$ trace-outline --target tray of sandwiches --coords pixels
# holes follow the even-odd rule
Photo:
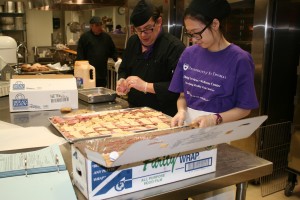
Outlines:
[[[20,74],[28,75],[37,74],[48,74],[55,73],[66,72],[71,71],[71,68],[56,68],[51,66],[56,66],[54,65],[49,65],[51,64],[45,65],[38,63],[30,64],[26,63],[28,64],[22,64],[20,67]]]
[[[34,63],[36,64],[22,64],[21,67],[21,74],[29,74],[46,73],[50,73],[55,71],[57,70],[54,70],[45,65],[42,65],[38,63]]]
[[[96,112],[86,113],[82,114],[55,116],[50,117],[49,120],[54,127],[60,132],[65,139],[71,143],[76,141],[96,138],[113,137],[120,137],[124,136],[137,134],[160,130],[170,129],[171,117],[153,109],[146,107],[141,107],[139,108],[133,108]]]

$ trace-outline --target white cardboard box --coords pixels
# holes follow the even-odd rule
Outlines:
[[[124,165],[119,167],[107,168],[85,158],[78,149],[72,147],[72,155],[78,159],[72,159],[73,172],[73,176],[75,184],[84,195],[87,198],[91,200],[98,200],[112,197],[165,184],[213,172],[216,170],[216,163],[217,149],[213,148],[210,150],[200,151],[188,153],[180,153],[176,155],[166,156],[156,158],[147,160],[141,163],[137,163],[130,165]]]
[[[267,116],[259,116],[261,117],[250,118],[207,128],[186,130],[177,132],[170,132],[170,134],[159,136],[149,139],[143,139],[132,144],[128,148],[119,150],[120,154],[113,162],[106,162],[105,155],[105,142],[111,139],[97,139],[78,142],[72,145],[72,158],[73,176],[75,184],[84,195],[90,200],[98,200],[133,192],[173,182],[180,180],[213,172],[216,170],[217,149],[215,145],[232,141],[248,137],[267,119]],[[112,142],[119,139],[111,138]],[[132,138],[141,136],[127,136]],[[147,132],[145,135],[152,134]]]
[[[75,78],[71,75],[62,75],[50,74],[48,75],[26,75],[14,76],[10,81],[9,101],[10,107],[10,112],[28,111],[51,110],[60,109],[64,107],[70,107],[73,109],[78,109],[78,93]]]

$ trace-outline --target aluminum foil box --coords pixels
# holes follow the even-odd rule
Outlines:
[[[98,200],[108,198],[149,188],[162,185],[181,180],[213,172],[216,170],[216,165],[217,151],[216,146],[206,150],[200,150],[188,153],[181,153],[145,160],[142,162],[118,167],[108,168],[102,166],[88,159],[76,148],[72,144],[72,162],[74,183],[88,200]]]
[[[68,75],[59,75],[51,74],[49,75],[26,75],[14,76],[10,81],[9,100],[10,108],[10,112],[30,111],[49,110],[53,110],[60,109],[64,107],[70,107],[73,109],[78,109],[78,94],[75,77]]]
[[[101,138],[80,141],[72,144],[72,161],[74,182],[81,192],[89,199],[95,200],[107,198],[162,185],[188,178],[213,172],[216,170],[217,154],[217,145],[223,143],[232,141],[248,137],[267,119],[267,116],[258,116],[260,117],[249,118],[233,122],[220,124],[221,125],[204,128],[188,129],[171,129],[166,133],[167,130],[149,132],[141,134],[121,137]]]

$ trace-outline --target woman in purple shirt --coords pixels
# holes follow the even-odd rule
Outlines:
[[[191,119],[191,122],[198,127],[205,127],[219,124],[223,122],[228,122],[238,120],[249,115],[252,109],[258,108],[258,104],[254,84],[254,64],[251,55],[237,46],[227,41],[222,32],[221,25],[221,21],[230,14],[230,6],[226,0],[193,0],[185,12],[184,17],[184,22],[187,36],[193,39],[194,45],[187,48],[182,54],[178,63],[169,88],[170,91],[180,93],[177,103],[178,112],[172,120],[172,126],[178,126],[182,125],[186,119],[187,113],[190,110],[210,112],[210,114],[195,117]]]

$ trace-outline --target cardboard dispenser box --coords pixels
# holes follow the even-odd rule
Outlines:
[[[70,107],[73,109],[78,109],[78,92],[76,84],[76,79],[71,75],[62,75],[50,74],[48,75],[25,75],[13,76],[10,82],[9,100],[10,108],[10,112],[31,111],[47,110],[51,110],[60,109],[64,107]]]
[[[183,130],[179,128],[122,137],[115,137],[80,141],[72,145],[72,162],[74,183],[83,194],[90,200],[99,200],[129,193],[181,180],[213,172],[216,170],[217,156],[217,147],[216,145],[248,137],[267,119],[267,116],[259,116],[261,117],[250,118],[207,128],[197,129]]]

